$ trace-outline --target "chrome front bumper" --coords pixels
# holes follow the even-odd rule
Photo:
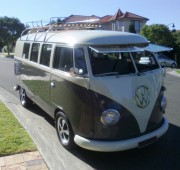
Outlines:
[[[158,129],[152,132],[142,136],[126,140],[116,141],[100,141],[87,139],[82,137],[78,135],[75,135],[74,140],[76,144],[83,148],[90,150],[104,152],[110,152],[121,151],[130,149],[140,147],[140,144],[144,143],[144,145],[147,145],[155,141],[150,139],[157,139],[161,137],[168,129],[169,126],[166,118],[164,118],[164,122],[162,126]]]

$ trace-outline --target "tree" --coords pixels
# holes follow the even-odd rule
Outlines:
[[[147,25],[142,28],[140,35],[141,33],[144,36],[152,43],[166,46],[171,47],[173,46],[174,39],[172,34],[168,27],[164,25],[160,24],[154,24],[149,26]]]
[[[180,31],[175,31],[177,32],[173,33],[173,37],[174,37],[176,45],[180,47]]]
[[[178,66],[180,66],[180,31],[177,31],[172,33],[175,41],[174,42],[173,50],[174,52],[175,58],[177,61]]]
[[[147,38],[151,43],[167,46],[173,48],[173,49],[174,50],[169,53],[168,54],[170,58],[178,60],[177,61],[179,67],[180,65],[180,32],[176,31],[172,31],[172,33],[167,26],[160,24],[155,24],[153,25],[147,26],[147,25],[143,27],[140,34],[141,34]]]
[[[131,23],[129,26],[129,32],[132,33],[136,33],[136,31],[134,25]]]
[[[15,18],[11,18],[4,16],[6,17],[0,17],[0,46],[2,46],[6,45],[7,47],[8,55],[10,52],[10,47],[14,47],[15,45],[15,43],[18,37],[20,37],[21,33],[25,28],[24,24],[23,24],[18,20],[20,19]]]

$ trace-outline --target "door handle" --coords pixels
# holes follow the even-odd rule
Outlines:
[[[55,82],[51,82],[50,85],[51,87],[55,87]]]

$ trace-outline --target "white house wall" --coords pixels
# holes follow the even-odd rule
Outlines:
[[[106,30],[112,30],[125,32],[129,32],[129,27],[132,21],[130,20],[121,20],[117,21],[114,21],[106,23],[101,24],[103,29]],[[140,31],[142,28],[146,23],[146,21],[140,21]],[[118,27],[117,25],[119,22],[120,26]],[[115,23],[116,22],[118,23]]]

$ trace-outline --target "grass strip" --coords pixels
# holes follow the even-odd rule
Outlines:
[[[1,101],[0,103],[0,156],[4,156],[14,154],[31,151],[33,151],[37,150],[37,149],[34,143],[23,127],[21,125],[14,116],[6,107]]]
[[[176,70],[176,73],[180,74],[180,70]]]

